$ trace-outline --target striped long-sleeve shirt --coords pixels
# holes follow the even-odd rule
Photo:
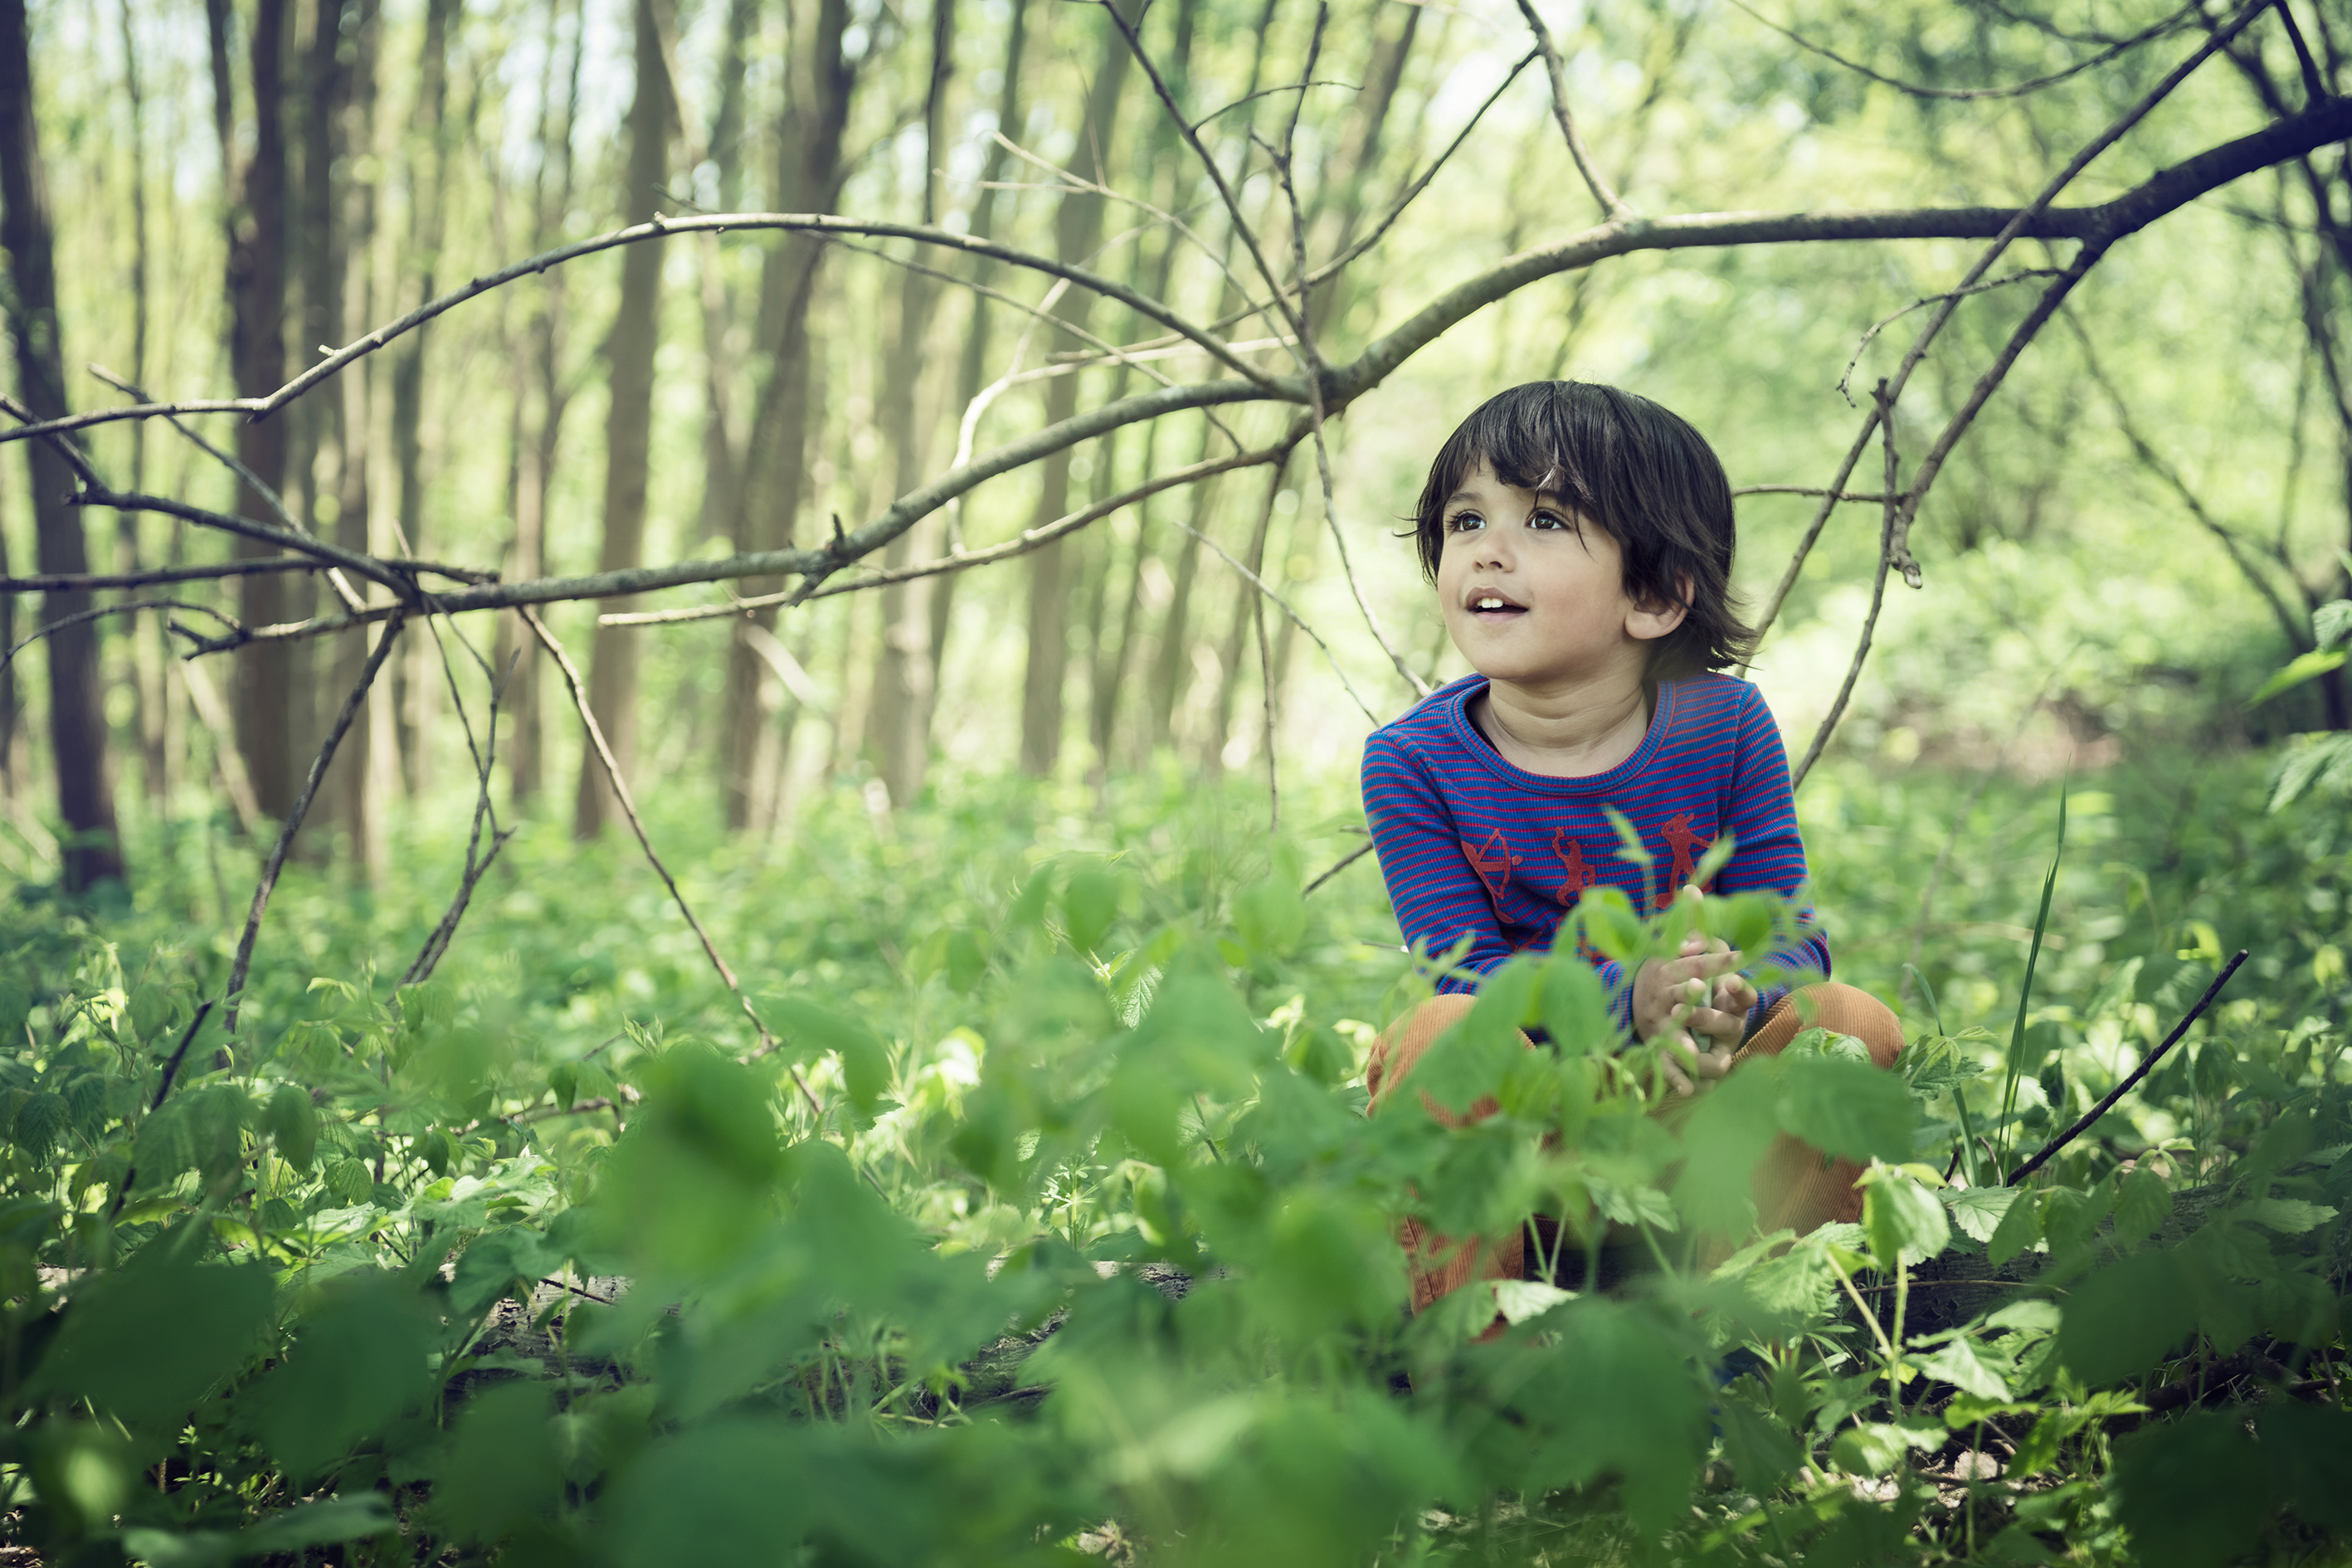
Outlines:
[[[1487,684],[1476,675],[1451,683],[1367,740],[1361,793],[1388,891],[1405,940],[1419,952],[1439,957],[1469,937],[1469,945],[1438,989],[1467,992],[1515,952],[1549,949],[1563,919],[1587,888],[1615,886],[1641,910],[1665,908],[1721,831],[1732,833],[1735,850],[1708,889],[1722,894],[1765,889],[1801,899],[1807,876],[1784,750],[1776,723],[1754,686],[1721,674],[1664,682],[1642,745],[1621,764],[1595,775],[1564,778],[1527,773],[1505,760],[1475,728],[1465,710]],[[1831,956],[1805,908],[1802,936],[1788,948],[1750,958],[1786,972],[1829,973]],[[1653,858],[1648,868],[1624,858],[1607,807],[1622,814]],[[1629,979],[1615,962],[1590,953],[1616,1000],[1621,1023],[1630,1019]]]

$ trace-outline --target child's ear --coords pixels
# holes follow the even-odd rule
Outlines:
[[[1687,616],[1693,593],[1693,585],[1687,574],[1677,576],[1675,600],[1669,602],[1654,598],[1637,600],[1627,616],[1625,625],[1628,635],[1637,640],[1653,640],[1668,636],[1680,626]]]

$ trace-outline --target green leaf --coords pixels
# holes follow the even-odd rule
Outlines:
[[[1906,1426],[1878,1423],[1860,1423],[1840,1434],[1832,1447],[1832,1459],[1838,1468],[1852,1475],[1881,1476],[1894,1469],[1911,1448],[1930,1449],[1940,1446],[1945,1439],[1941,1430],[1915,1430]]]
[[[887,1049],[871,1028],[861,1021],[845,1018],[798,997],[781,997],[769,1004],[772,1024],[793,1042],[839,1054],[843,1066],[843,1083],[859,1112],[871,1115],[875,1103],[889,1089],[891,1070]]]
[[[551,1391],[546,1384],[517,1382],[493,1387],[474,1395],[457,1419],[455,1440],[436,1470],[432,1507],[457,1539],[487,1544],[504,1536],[528,1519],[553,1513],[562,1500],[562,1479],[551,1424]]]
[[[2266,1458],[2245,1434],[2241,1414],[2197,1411],[2169,1422],[2153,1423],[2116,1440],[2114,1489],[2117,1514],[2130,1530],[2134,1558],[2151,1568],[2216,1568],[2255,1549],[2273,1505]]]
[[[325,1286],[285,1360],[245,1391],[237,1400],[241,1422],[253,1431],[297,1484],[305,1484],[343,1457],[356,1444],[425,1401],[432,1392],[427,1363],[438,1326],[412,1286],[393,1275],[369,1268],[342,1276]]]
[[[2031,1192],[2017,1188],[1993,1189],[2013,1194],[1988,1241],[1988,1264],[1997,1269],[2009,1260],[2042,1244],[2040,1205]]]
[[[2090,1277],[2066,1299],[2057,1339],[2061,1359],[2088,1385],[2095,1387],[2137,1376],[2152,1368],[2197,1327],[2189,1291],[2178,1258],[2168,1250],[2137,1253]]]
[[[1780,1485],[1804,1462],[1804,1448],[1788,1428],[1773,1417],[1753,1409],[1737,1398],[1726,1397],[1717,1406],[1717,1416],[1722,1434],[1726,1455],[1744,1487],[1760,1495]]]
[[[1760,1061],[1745,1066],[1698,1100],[1679,1130],[1687,1158],[1671,1190],[1675,1204],[1690,1228],[1724,1236],[1743,1235],[1756,1221],[1751,1183],[1754,1170],[1780,1135],[1775,1112],[1777,1086]]]
[[[1124,891],[1121,878],[1105,867],[1094,866],[1074,872],[1066,885],[1063,898],[1066,931],[1073,947],[1082,953],[1090,953],[1098,949],[1117,917]]]
[[[1928,1376],[1951,1384],[1964,1393],[1990,1400],[2008,1400],[2011,1392],[2006,1380],[1998,1370],[1982,1357],[1973,1341],[1962,1335],[1950,1341],[1921,1364],[1921,1370]]]
[[[2342,667],[2352,655],[2342,648],[2305,652],[2272,674],[2248,700],[2248,707],[2256,706],[2286,690]]]
[[[1896,1163],[1912,1155],[1917,1107],[1897,1075],[1850,1061],[1816,1057],[1785,1061],[1777,1110],[1780,1128],[1824,1153],[1862,1162],[1875,1157]]]
[[[12,972],[0,972],[0,1047],[14,1051],[24,1045],[23,1034],[33,1005],[32,994],[22,977]]]
[[[2239,1215],[2284,1235],[2300,1235],[2315,1229],[2336,1217],[2338,1211],[2333,1207],[2295,1199],[2266,1197],[2242,1206],[2236,1211]]]
[[[1912,1265],[1940,1254],[1949,1243],[1950,1226],[1944,1207],[1927,1188],[1907,1174],[1880,1173],[1881,1178],[1865,1187],[1864,1226],[1879,1267],[1891,1274],[1899,1263]]]
[[[171,1257],[181,1233],[151,1243],[119,1271],[83,1281],[66,1308],[56,1336],[26,1383],[28,1394],[85,1399],[138,1430],[159,1431],[173,1426],[210,1385],[241,1368],[270,1323],[274,1275],[266,1265],[220,1266],[181,1262]]]
[[[46,1090],[30,1098],[18,1111],[9,1132],[13,1142],[36,1162],[42,1161],[63,1141],[70,1123],[70,1113],[63,1095]]]
[[[369,1200],[373,1191],[373,1178],[369,1166],[358,1159],[347,1157],[328,1167],[323,1175],[323,1184],[330,1192],[341,1199],[348,1205],[356,1206]]]
[[[1597,969],[1572,947],[1556,951],[1544,965],[1539,984],[1538,1016],[1555,1046],[1566,1054],[1604,1053],[1615,1048],[1620,1032]]]
[[[1577,1299],[1577,1294],[1538,1280],[1508,1279],[1494,1281],[1493,1289],[1496,1310],[1510,1323],[1517,1324],[1539,1317],[1556,1307]]]
[[[2120,1184],[2115,1214],[2114,1241],[2118,1248],[2127,1250],[2137,1247],[2158,1233],[2173,1213],[2174,1200],[2168,1186],[2154,1171],[2141,1166]]]
[[[1236,929],[1246,949],[1256,954],[1276,958],[1290,955],[1305,934],[1308,911],[1295,880],[1272,876],[1243,890],[1234,900],[1234,917]]]
[[[2007,1187],[1961,1187],[1948,1189],[1941,1194],[1954,1222],[1964,1234],[1979,1242],[1990,1242],[2001,1222],[2021,1195],[2021,1189]]]
[[[172,1008],[170,993],[163,987],[151,981],[141,984],[131,992],[128,1003],[129,1020],[133,1032],[140,1041],[151,1041],[163,1033],[169,1023]]]
[[[2275,1489],[2305,1523],[2340,1541],[2352,1534],[2352,1415],[2340,1409],[2318,1406],[2293,1399],[2273,1399],[2263,1405],[2255,1417],[2265,1465]]]
[[[2352,637],[2352,600],[2337,599],[2321,605],[2313,611],[2313,624],[2315,638],[2321,648],[2330,648]]]
[[[281,1083],[274,1092],[265,1110],[264,1126],[274,1142],[279,1155],[299,1170],[308,1171],[312,1163],[318,1141],[318,1119],[310,1093],[298,1083]]]
[[[1633,910],[1623,891],[1613,887],[1599,886],[1587,889],[1575,906],[1575,916],[1586,942],[1598,952],[1624,964],[1647,954],[1651,942],[1646,925]]]

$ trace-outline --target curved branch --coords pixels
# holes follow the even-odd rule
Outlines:
[[[878,588],[926,577],[964,571],[1026,554],[1141,500],[1220,473],[1272,463],[1289,449],[1286,445],[1200,462],[1168,473],[992,546],[954,552],[940,559],[887,570],[852,581],[734,600],[728,604],[663,611],[610,614],[600,616],[600,625],[628,626],[665,625],[732,616],[753,609]]]
[[[1632,218],[1632,210],[1601,174],[1577,130],[1569,105],[1569,97],[1564,64],[1549,30],[1529,0],[1517,0],[1518,7],[1533,35],[1547,68],[1554,115],[1572,160],[1586,186],[1612,223]]]
[[[73,613],[47,623],[0,654],[0,672],[5,672],[16,657],[31,646],[61,630],[113,616],[150,609],[181,609],[214,616],[235,629],[239,624],[232,617],[208,605],[173,599],[153,599],[107,605]]]
[[[395,564],[342,548],[319,538],[251,520],[197,507],[167,498],[94,488],[68,498],[71,503],[122,510],[151,511],[265,542],[314,558],[323,565],[341,566],[386,586],[404,597],[415,593],[413,583]],[[0,439],[20,432],[0,433]]]
[[[1730,2],[1754,20],[1799,47],[1870,79],[1914,97],[1951,100],[1976,100],[2019,97],[2063,81],[2181,27],[2199,12],[2195,5],[2186,5],[2134,35],[2113,42],[2100,52],[2059,71],[2007,87],[1973,89],[1942,89],[1912,84],[1877,72],[1811,41],[1766,17],[1741,0]]]

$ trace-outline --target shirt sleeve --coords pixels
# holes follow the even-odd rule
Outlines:
[[[1376,732],[1367,741],[1360,779],[1368,825],[1391,901],[1408,947],[1429,959],[1443,959],[1467,937],[1468,947],[1435,984],[1440,992],[1475,992],[1480,980],[1512,955],[1490,897],[1462,849],[1458,829],[1426,764],[1388,736]]]
[[[1718,819],[1734,836],[1735,851],[1715,879],[1717,892],[1770,891],[1790,900],[1797,915],[1798,929],[1748,970],[1772,969],[1790,977],[1826,978],[1831,971],[1831,952],[1807,894],[1808,872],[1804,848],[1798,829],[1789,770],[1779,728],[1759,691],[1748,686],[1738,729],[1738,755],[1729,795]],[[1784,983],[1764,993],[1750,1025],[1791,988]]]

